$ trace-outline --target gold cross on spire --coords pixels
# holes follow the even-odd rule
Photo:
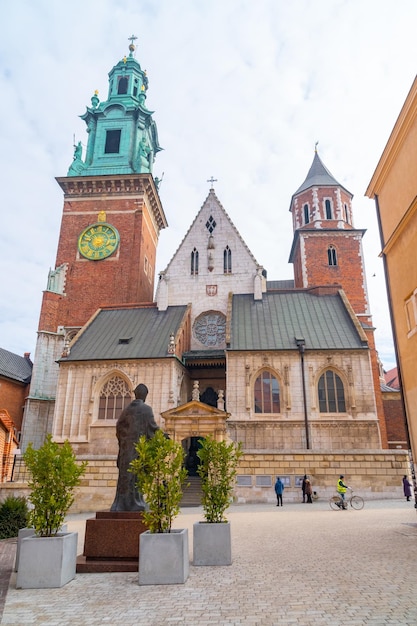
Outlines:
[[[132,34],[128,39],[131,42],[129,46],[130,56],[132,56],[134,51],[135,51],[136,47],[134,44],[134,41],[138,39],[137,38],[136,36]]]

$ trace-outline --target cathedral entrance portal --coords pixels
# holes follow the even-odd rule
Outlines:
[[[186,462],[189,464],[189,468],[196,476],[196,472],[198,465],[198,460],[197,451],[199,446],[198,441],[207,436],[211,436],[217,441],[223,441],[226,437],[226,423],[231,414],[214,407],[197,400],[191,400],[191,401],[162,413],[161,416],[165,422],[163,429],[173,440],[181,443],[187,456]]]
[[[182,441],[182,445],[184,449],[186,454],[185,461],[185,466],[188,472],[188,476],[198,476],[198,469],[200,462],[198,455],[198,451],[201,446],[201,442],[202,438],[193,436]]]

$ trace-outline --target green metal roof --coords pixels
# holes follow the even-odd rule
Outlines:
[[[167,352],[171,333],[176,334],[183,320],[187,307],[183,306],[170,307],[165,311],[160,311],[155,307],[149,307],[126,309],[101,310],[98,314],[87,326],[71,348],[69,356],[61,359],[61,362],[110,359],[114,360],[125,359],[159,358],[167,356]]]
[[[263,295],[263,300],[254,300],[253,295],[237,295],[233,296],[230,350],[296,350],[295,337],[305,339],[305,349],[339,350],[367,348],[367,343],[362,340],[348,311],[339,295],[314,295],[306,292],[280,293],[269,292]]]

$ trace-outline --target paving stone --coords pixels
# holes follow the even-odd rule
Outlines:
[[[176,625],[225,626],[415,626],[417,619],[415,568],[417,553],[417,516],[412,504],[402,500],[370,501],[362,511],[348,511],[345,516],[330,510],[326,501],[317,501],[308,510],[300,504],[288,504],[280,510],[268,505],[233,505],[227,514],[232,526],[232,565],[221,567],[190,567],[190,576],[184,585],[139,587],[137,573],[80,574],[63,588],[50,590],[16,590],[16,573],[10,574],[1,624],[12,626],[36,625],[61,626],[95,626],[102,623],[130,626],[172,626]],[[175,522],[175,528],[188,527],[190,535],[190,560],[192,556],[192,524],[202,518],[201,507],[183,509]],[[82,538],[86,515],[71,516],[68,520],[69,529],[80,532],[79,553],[82,553]],[[0,541],[0,555],[3,571],[5,544]]]

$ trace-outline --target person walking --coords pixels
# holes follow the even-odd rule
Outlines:
[[[412,486],[408,479],[406,475],[404,475],[402,480],[403,484],[404,497],[405,496],[408,502],[409,501],[412,494]]]
[[[307,478],[306,477],[305,494],[307,498],[307,503],[311,503],[313,502],[312,497],[312,493],[313,493],[311,481]]]
[[[345,502],[345,496],[346,492],[349,487],[343,482],[344,478],[344,475],[340,475],[338,480],[337,483],[337,491],[340,495],[341,501],[339,505],[342,509],[346,510],[347,506]]]
[[[282,498],[284,490],[284,485],[281,479],[277,476],[275,484],[275,491],[277,498],[277,506],[283,506],[283,500]]]
[[[307,481],[308,479],[307,475],[304,475],[301,486],[303,499],[302,500],[303,503],[306,503],[307,499],[306,488]]]

